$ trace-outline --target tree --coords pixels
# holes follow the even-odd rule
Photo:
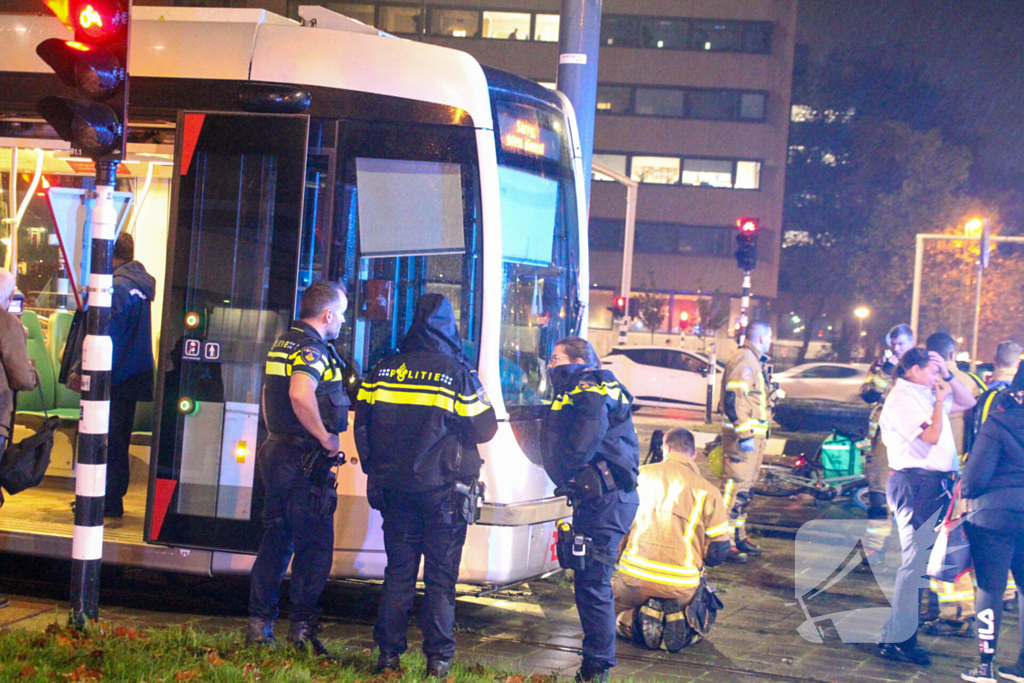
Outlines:
[[[653,270],[647,274],[649,283],[646,291],[637,297],[638,316],[651,333],[651,341],[653,345],[655,332],[660,328],[666,314],[665,309],[667,302],[666,298],[655,293],[655,280]]]
[[[719,290],[715,290],[714,296],[698,299],[698,310],[700,329],[700,336],[705,352],[707,348],[707,339],[709,335],[714,336],[717,330],[727,323],[729,318],[729,303],[727,298],[723,301]]]

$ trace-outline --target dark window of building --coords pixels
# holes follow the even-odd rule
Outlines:
[[[371,26],[375,25],[375,9],[373,4],[354,4],[324,3],[325,7],[330,10],[344,15],[357,20]]]
[[[740,100],[739,118],[746,120],[765,120],[765,94],[761,93],[741,93]]]
[[[600,43],[604,46],[633,47],[638,47],[638,17],[629,16],[605,15],[601,21]]]
[[[640,18],[640,47],[660,49],[687,49],[689,41],[689,20],[682,19]]]
[[[678,240],[678,227],[672,224],[656,223],[637,223],[636,228],[636,242],[633,248],[649,253],[671,254],[677,252]]]
[[[688,112],[690,118],[716,120],[728,120],[736,118],[735,114],[737,102],[737,92],[728,90],[693,90],[688,92],[689,107]]]
[[[670,117],[682,117],[684,110],[684,91],[679,89],[636,88],[636,100],[635,113],[641,115],[663,116]]]
[[[625,86],[601,86],[599,85],[597,89],[597,110],[599,113],[622,114],[628,114],[631,110],[631,99],[632,89]]]
[[[433,35],[461,37],[479,37],[480,11],[443,8],[431,8],[429,15],[429,33]]]
[[[694,20],[691,44],[692,49],[708,51],[742,51],[744,44],[744,26],[743,22],[715,20]]]
[[[389,33],[400,34],[420,34],[421,24],[420,7],[382,5],[380,9],[380,24],[379,29]]]
[[[751,22],[746,24],[745,29],[744,44],[743,51],[748,53],[765,54],[770,53],[770,46],[772,27],[771,23],[763,22]]]
[[[589,235],[589,244],[591,249],[604,250],[622,250],[624,227],[624,221],[620,219],[599,219],[591,218],[588,225]]]

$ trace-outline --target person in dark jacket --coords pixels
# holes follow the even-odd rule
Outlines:
[[[545,445],[543,461],[547,474],[560,489],[567,490],[574,509],[573,522],[574,532],[591,538],[593,557],[589,558],[585,570],[574,572],[575,599],[584,633],[582,666],[576,676],[577,681],[607,681],[609,669],[617,664],[615,651],[616,613],[611,579],[621,540],[629,531],[640,504],[636,488],[639,471],[639,443],[631,418],[632,396],[610,371],[601,368],[593,348],[585,339],[568,337],[557,342],[549,358],[549,373],[555,395],[544,425]],[[587,480],[600,482],[587,496],[577,495],[582,482]]]
[[[154,365],[152,346],[151,306],[156,293],[156,282],[141,262],[134,260],[134,238],[123,231],[115,243],[113,253],[113,290],[111,304],[111,337],[113,348],[111,379],[106,494],[104,508],[104,517],[119,518],[124,515],[123,500],[129,486],[129,449],[137,401],[151,401],[153,397]],[[67,386],[76,391],[82,391],[81,350],[79,346]]]
[[[981,427],[962,473],[961,492],[967,502],[968,516],[965,526],[977,579],[976,617],[981,662],[979,666],[962,674],[964,680],[987,683],[997,680],[994,659],[1002,615],[1004,590],[1006,586],[1008,569],[1012,571],[1016,585],[1024,585],[1024,364],[1018,370],[1002,402],[1002,410],[991,414]],[[1000,677],[1024,683],[1024,630],[1020,651],[1016,664],[998,670]],[[1020,601],[1020,619],[1024,622],[1024,601]]]
[[[400,655],[407,650],[406,631],[415,596],[415,584],[422,557],[424,568],[425,597],[420,621],[429,677],[447,677],[455,650],[454,626],[455,588],[470,516],[466,505],[479,476],[481,463],[476,445],[489,441],[497,431],[496,414],[476,373],[464,355],[451,303],[441,294],[425,294],[416,303],[412,325],[400,345],[400,353],[380,361],[360,388],[357,399],[354,435],[363,470],[368,474],[367,495],[371,506],[382,512],[387,565],[374,639],[379,648],[378,671],[400,671]]]

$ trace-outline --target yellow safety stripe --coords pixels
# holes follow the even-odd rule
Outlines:
[[[476,393],[469,396],[458,394],[453,390],[444,387],[432,385],[406,384],[402,383],[388,382],[381,379],[376,382],[370,383],[364,383],[362,386],[370,390],[380,387],[396,389],[418,390],[432,392],[442,393],[466,402],[472,401],[477,399]]]
[[[728,522],[727,522],[711,528],[705,531],[705,535],[709,537],[714,537],[723,534],[727,532],[729,528]]]
[[[268,353],[268,357],[272,357],[286,359],[289,357],[288,353],[284,352],[272,351]]]
[[[700,579],[699,574],[692,577],[682,578],[675,578],[644,571],[640,569],[621,564],[618,567],[622,573],[641,579],[662,584],[683,587],[695,587],[699,585]]]
[[[968,372],[968,376],[975,381],[978,386],[982,391],[987,390],[988,386],[979,376],[974,373]]]
[[[286,363],[274,361],[268,361],[266,365],[265,371],[267,375],[280,376],[290,376],[289,367]]]
[[[553,402],[551,406],[551,410],[558,411],[567,406],[574,405],[571,396],[580,394],[584,392],[590,392],[610,397],[614,400],[621,402],[622,398],[622,392],[620,386],[617,382],[604,382],[599,385],[593,385],[585,387],[578,386]]]
[[[369,391],[365,387],[361,387],[357,399],[373,405],[378,402],[400,405],[407,405],[431,407],[439,408],[463,417],[474,417],[485,412],[490,406],[477,399],[471,402],[466,403],[446,395],[432,391],[394,391],[379,387]]]
[[[643,569],[662,572],[666,574],[678,576],[684,576],[699,575],[699,569],[692,566],[684,567],[652,561],[624,552],[620,559],[620,563],[626,563],[631,564]]]
[[[695,498],[694,505],[689,518],[684,536],[684,543],[687,548],[687,566],[693,566],[693,546],[691,542],[697,522],[701,519],[703,504],[708,492],[704,490],[699,490],[695,492]]]
[[[723,501],[724,507],[727,512],[730,508],[730,497],[735,486],[735,481],[731,478],[727,480],[725,488],[723,494]]]
[[[958,602],[965,600],[973,599],[975,595],[973,591],[962,591],[964,592],[946,593],[938,593],[938,602],[942,603],[953,602]]]
[[[745,381],[735,381],[733,382],[728,382],[726,385],[726,389],[736,391],[741,390],[744,394],[748,393],[749,389]]]
[[[887,526],[884,528],[879,527],[877,528],[873,528],[869,526],[867,529],[867,533],[872,534],[883,536],[887,536],[891,535],[891,526]]]
[[[982,424],[987,420],[990,409],[995,399],[999,392],[993,392],[986,400],[983,408],[982,415]]]
[[[889,383],[879,375],[873,375],[871,378],[871,382],[880,389],[886,389],[889,385]]]

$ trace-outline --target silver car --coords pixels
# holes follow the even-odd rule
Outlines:
[[[860,388],[867,376],[869,364],[850,364],[817,362],[799,365],[782,372],[774,374],[773,378],[784,392],[787,399],[815,399],[851,403],[861,403]]]

